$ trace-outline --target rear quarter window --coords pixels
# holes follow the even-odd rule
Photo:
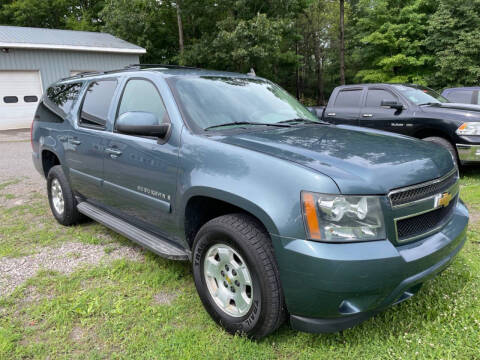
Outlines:
[[[64,117],[71,109],[74,104],[78,99],[79,94],[83,84],[80,82],[76,83],[72,83],[56,85],[48,88],[45,97],[45,103],[49,108],[60,116]],[[24,101],[31,100],[35,100],[31,97],[25,97],[29,98]]]

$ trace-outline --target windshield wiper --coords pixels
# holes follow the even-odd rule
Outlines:
[[[238,125],[255,125],[264,126],[285,127],[289,127],[291,126],[286,124],[272,123],[266,123],[254,122],[242,121],[238,121],[236,122],[232,122],[215,125],[210,126],[204,129],[204,131],[208,131],[208,130],[220,127]]]
[[[293,118],[295,119],[291,119],[278,122],[277,124],[288,123],[305,123],[322,124],[328,124],[330,123],[320,120],[316,121],[308,119],[302,118]]]

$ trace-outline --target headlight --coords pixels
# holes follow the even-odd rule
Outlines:
[[[303,214],[308,238],[312,240],[331,242],[348,242],[378,240],[386,238],[382,209],[379,196],[352,196],[330,195],[306,192],[302,192]]]
[[[480,122],[465,122],[456,130],[456,134],[459,135],[480,135]]]

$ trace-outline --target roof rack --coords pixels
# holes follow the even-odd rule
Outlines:
[[[171,64],[132,64],[125,67],[128,68],[140,68],[138,69],[146,68],[151,68],[158,67],[176,69],[199,69],[195,67],[186,66]]]
[[[88,71],[79,73],[72,76],[66,77],[59,80],[60,81],[70,79],[74,79],[81,78],[92,75],[100,75],[127,71],[137,69],[159,68],[182,69],[197,69],[199,68],[170,64],[131,64],[124,67],[126,68],[104,71]]]

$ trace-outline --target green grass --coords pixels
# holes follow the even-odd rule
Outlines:
[[[458,257],[446,271],[425,285],[413,298],[380,314],[356,327],[337,334],[317,335],[292,331],[286,323],[276,332],[262,341],[254,342],[240,336],[230,336],[214,323],[204,310],[196,293],[188,263],[168,261],[147,252],[143,262],[121,260],[91,268],[84,267],[69,275],[43,271],[29,280],[11,295],[0,300],[0,358],[101,359],[105,358],[142,359],[270,359],[274,358],[289,359],[473,359],[480,358],[480,224],[471,224],[468,234],[469,240]],[[56,246],[66,241],[78,241],[97,244],[108,244],[105,253],[111,252],[117,242],[129,243],[98,224],[85,224],[69,229],[58,227],[50,214],[45,200],[38,198],[31,203],[0,211],[0,256],[21,256],[43,246]],[[470,170],[462,179],[462,197],[475,213],[480,203],[480,171]],[[174,295],[170,304],[157,304],[154,296],[160,293]],[[31,220],[42,225],[32,228]],[[22,223],[21,217],[32,219]]]

